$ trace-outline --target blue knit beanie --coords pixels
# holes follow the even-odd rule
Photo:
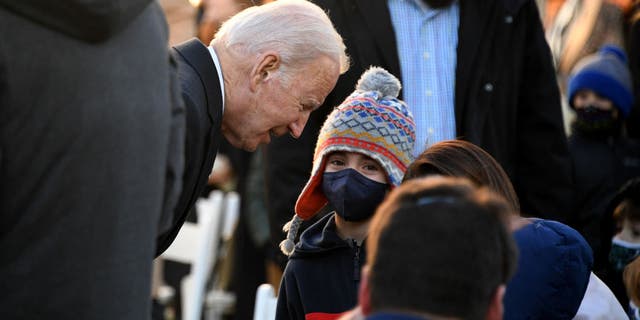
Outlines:
[[[598,53],[584,58],[576,66],[573,71],[568,83],[568,89],[569,103],[573,108],[573,98],[578,91],[585,89],[589,89],[606,98],[612,101],[616,108],[618,108],[623,117],[627,117],[630,112],[633,102],[632,85],[630,72],[627,65],[627,58],[623,50],[619,47],[612,45],[605,45],[600,49]]]

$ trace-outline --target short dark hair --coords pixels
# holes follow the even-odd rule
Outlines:
[[[404,177],[404,181],[419,177],[436,174],[441,175],[466,178],[472,181],[476,186],[484,186],[503,197],[512,207],[514,213],[518,214],[520,209],[518,197],[512,184],[507,174],[500,165],[492,156],[481,148],[469,142],[461,140],[448,140],[434,144],[417,157],[407,170]]]
[[[372,221],[367,241],[369,272],[370,304],[372,311],[398,310],[428,313],[434,315],[459,317],[463,319],[478,319],[483,317],[497,288],[508,281],[516,268],[517,250],[507,224],[512,209],[505,201],[484,187],[479,189],[466,179],[446,177],[428,177],[409,181],[394,190],[378,209]]]

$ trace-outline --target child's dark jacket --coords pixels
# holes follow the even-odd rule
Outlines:
[[[338,236],[334,218],[334,214],[329,214],[313,225],[303,233],[285,269],[279,292],[276,316],[277,320],[290,319],[333,319],[338,318],[340,314],[349,310],[356,306],[360,276],[360,268],[364,265],[366,254],[363,246],[358,247],[353,240],[343,240]]]

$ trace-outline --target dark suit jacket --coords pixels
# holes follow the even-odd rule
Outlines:
[[[490,153],[502,165],[513,181],[521,201],[523,213],[565,221],[570,207],[571,171],[563,129],[559,94],[554,75],[550,53],[546,43],[535,3],[529,0],[493,0],[483,1],[461,0],[457,52],[455,110],[457,136],[478,145]],[[352,59],[351,69],[342,76],[320,110],[313,113],[299,142],[287,137],[273,141],[267,149],[266,157],[268,192],[272,230],[275,244],[282,238],[280,228],[293,215],[293,206],[311,171],[312,157],[319,129],[328,113],[353,91],[358,78],[371,65],[382,66],[401,79],[395,36],[386,0],[316,0],[317,4],[327,10],[335,26],[345,40],[348,53]]]
[[[172,54],[178,64],[178,76],[186,111],[185,169],[182,181],[182,191],[174,213],[172,227],[158,238],[157,255],[161,254],[172,242],[186,218],[189,211],[206,186],[221,140],[220,128],[222,119],[222,93],[216,68],[209,51],[199,40],[193,39],[172,48]]]
[[[114,319],[137,320],[150,318],[151,262],[155,252],[155,240],[162,227],[162,210],[176,205],[165,192],[178,189],[169,176],[182,175],[181,163],[171,169],[172,155],[182,153],[184,121],[179,105],[173,105],[171,83],[166,24],[160,5],[147,0],[116,1],[106,0],[52,2],[33,0],[22,1],[0,0],[0,146],[0,319]],[[92,16],[90,12],[99,12],[100,17]]]

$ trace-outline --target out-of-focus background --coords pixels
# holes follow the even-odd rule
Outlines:
[[[196,19],[198,10],[196,7],[201,2],[197,0],[187,1],[189,0],[160,0],[159,2],[164,10],[170,31],[169,42],[170,45],[174,45],[186,40],[196,35]]]
[[[174,45],[196,36],[204,43],[208,44],[219,27],[220,24],[236,13],[250,6],[269,2],[274,0],[170,0],[159,0],[160,4],[164,9],[170,32],[169,41],[169,45]]]

